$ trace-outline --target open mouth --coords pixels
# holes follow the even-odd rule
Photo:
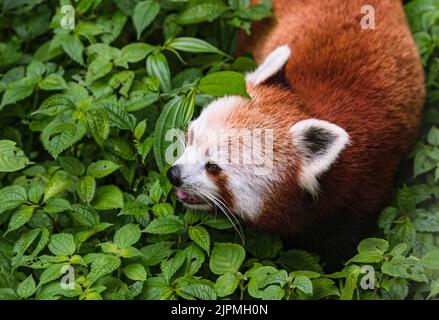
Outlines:
[[[176,191],[176,195],[179,200],[186,204],[193,205],[208,205],[208,203],[204,200],[201,198],[191,194],[185,192],[181,190],[177,189]]]

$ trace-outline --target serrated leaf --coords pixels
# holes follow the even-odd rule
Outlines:
[[[209,265],[212,272],[219,275],[224,274],[229,272],[233,273],[238,271],[245,258],[245,251],[243,247],[239,245],[231,243],[220,243],[216,242],[211,254],[210,261]]]
[[[239,280],[235,274],[231,273],[226,273],[218,277],[218,278],[215,284],[215,290],[219,298],[220,297],[225,297],[235,292],[239,284]]]
[[[30,275],[18,285],[17,290],[18,295],[22,298],[25,299],[29,298],[35,291],[36,289],[36,285],[32,275]]]
[[[173,257],[167,260],[162,261],[161,265],[161,269],[164,277],[168,280],[182,267],[184,262],[185,262],[186,256],[185,252],[179,249]]]
[[[56,94],[47,98],[43,103],[33,114],[41,114],[50,116],[54,116],[67,111],[72,111],[76,108],[72,97],[62,94]]]
[[[83,175],[85,171],[85,167],[77,158],[69,156],[59,156],[58,160],[62,168],[68,173],[72,175],[78,176],[82,176]]]
[[[105,108],[92,108],[87,111],[86,115],[87,123],[92,135],[95,140],[99,145],[103,145],[103,144],[108,137],[110,130],[110,122],[108,112]]]
[[[96,182],[94,178],[90,176],[84,176],[77,181],[77,192],[79,196],[83,202],[88,204],[89,203],[93,200],[95,192],[96,186]]]
[[[88,67],[86,77],[86,82],[89,84],[93,83],[96,80],[103,77],[107,74],[112,70],[113,65],[111,61],[105,58],[101,57],[97,57]]]
[[[26,205],[23,205],[17,209],[12,216],[9,222],[7,233],[8,233],[19,228],[28,222],[31,218],[34,211],[34,207]]]
[[[221,1],[210,1],[206,3],[199,2],[193,2],[192,5],[187,6],[179,15],[177,21],[178,23],[183,25],[199,23],[205,21],[212,21],[221,15],[225,11],[227,10],[227,6]]]
[[[15,103],[24,99],[29,96],[33,93],[33,85],[31,80],[24,77],[23,79],[13,83],[11,83],[3,94],[2,100],[0,106],[0,110],[2,110],[4,106]]]
[[[73,218],[81,224],[89,227],[93,227],[99,223],[100,219],[98,214],[96,213],[94,209],[89,206],[81,205],[73,205],[72,209],[73,209],[72,213]]]
[[[88,166],[87,171],[87,175],[91,176],[98,179],[107,176],[117,170],[120,166],[117,164],[111,161],[107,160],[101,160],[92,163]]]
[[[58,233],[60,234],[55,234],[51,236],[48,246],[49,250],[55,255],[62,255],[69,256],[74,254],[76,250],[76,246],[75,241],[73,235],[66,233]]]
[[[149,233],[156,234],[169,234],[174,233],[181,230],[183,228],[183,224],[182,220],[178,216],[170,215],[165,215],[159,217],[155,219],[146,227],[145,231]]]
[[[122,208],[124,203],[122,191],[115,185],[107,185],[98,188],[95,195],[92,205],[95,209],[102,210],[107,210],[111,209]]]
[[[47,184],[45,188],[45,190],[43,200],[45,202],[63,191],[68,187],[71,182],[66,173],[62,171],[59,171],[55,173]]]
[[[114,242],[116,243],[119,248],[125,248],[130,246],[138,242],[141,236],[141,231],[138,225],[134,224],[127,224],[116,231],[114,238]]]
[[[0,172],[12,172],[20,170],[32,163],[20,148],[16,147],[16,143],[14,141],[6,140],[0,140]]]
[[[84,65],[84,61],[83,57],[84,47],[82,43],[77,35],[69,35],[63,40],[62,45],[63,50],[70,56],[73,60],[82,65]]]
[[[68,200],[62,198],[56,197],[54,198],[50,198],[47,202],[45,206],[43,208],[44,211],[48,213],[58,213],[66,211],[71,209],[71,206]]]
[[[15,185],[11,186],[7,186],[0,190],[0,214],[7,210],[13,209],[17,207],[26,202],[27,198],[27,194],[26,190],[22,186]]]
[[[300,290],[304,293],[308,295],[312,295],[313,293],[313,285],[310,279],[304,276],[301,275],[296,277],[291,285],[292,288],[296,288]]]
[[[192,240],[204,250],[209,253],[210,249],[210,237],[208,232],[204,227],[200,226],[190,226],[188,230],[188,234],[190,239]]]
[[[38,87],[43,90],[49,91],[54,90],[62,90],[67,89],[67,84],[63,78],[63,77],[55,73],[53,73],[48,75],[42,80],[38,83]]]
[[[86,131],[85,126],[81,122],[75,123],[70,123],[60,122],[55,119],[55,120],[49,123],[43,130],[41,136],[44,148],[55,158],[62,152],[77,142],[85,135]]]
[[[117,257],[104,254],[96,254],[93,259],[91,263],[91,270],[87,277],[90,281],[94,282],[99,279],[106,275],[111,273],[119,267],[121,263],[120,259]]]
[[[145,269],[141,264],[135,263],[136,264],[131,264],[124,268],[123,271],[127,277],[128,278],[132,280],[139,281],[145,281],[147,277],[147,274]]]
[[[40,281],[38,286],[40,287],[44,284],[48,283],[62,276],[63,274],[62,270],[67,264],[62,263],[60,264],[55,264],[49,267],[44,271],[43,272],[40,277]]]

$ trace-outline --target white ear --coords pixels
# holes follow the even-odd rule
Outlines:
[[[323,173],[328,170],[335,161],[340,153],[349,143],[349,135],[345,130],[338,126],[327,121],[314,119],[307,119],[294,124],[290,129],[293,141],[293,145],[296,147],[299,154],[302,166],[299,178],[299,182],[303,188],[313,194],[317,194],[319,188],[317,179]]]
[[[288,45],[284,45],[278,47],[268,55],[262,64],[253,72],[246,75],[246,80],[256,85],[257,85],[263,82],[280,71],[287,61],[290,56],[291,51]]]

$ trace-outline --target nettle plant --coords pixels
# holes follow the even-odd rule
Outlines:
[[[111,0],[50,1],[34,0],[0,0],[0,230],[0,299],[297,299],[433,299],[439,294],[439,208],[437,204],[439,169],[439,114],[437,109],[439,64],[439,5],[433,0],[412,1],[407,6],[407,13],[426,68],[429,97],[422,137],[409,155],[408,170],[402,170],[401,183],[394,200],[379,218],[380,238],[365,239],[358,246],[358,252],[338,273],[326,274],[317,256],[301,250],[284,248],[281,240],[275,236],[243,228],[238,223],[215,215],[186,210],[177,203],[165,174],[168,167],[165,150],[174,142],[166,137],[170,129],[182,129],[214,97],[229,95],[247,96],[243,74],[256,66],[250,57],[232,57],[239,32],[248,32],[252,21],[272,17],[269,0],[251,6],[248,0]]]

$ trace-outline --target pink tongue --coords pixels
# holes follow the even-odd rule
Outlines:
[[[186,200],[186,199],[190,198],[190,195],[180,190],[177,190],[176,194],[178,198],[182,200]]]

